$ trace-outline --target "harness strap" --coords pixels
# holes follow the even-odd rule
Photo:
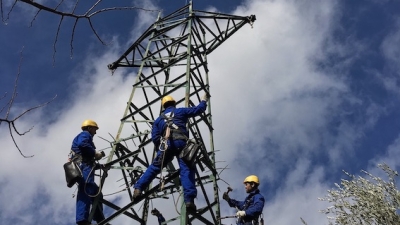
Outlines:
[[[89,164],[94,164],[95,160],[93,159],[84,158],[82,155],[82,154],[77,153],[72,150],[71,151],[69,154],[69,157],[71,161],[73,161],[79,165],[80,165],[82,161],[83,162]]]
[[[166,121],[167,127],[165,131],[164,138],[166,140],[168,140],[169,137],[172,137],[173,140],[180,140],[178,139],[188,140],[188,138],[186,134],[175,124],[173,123],[174,109],[171,113],[171,114],[169,117],[167,116],[163,113],[161,113],[161,115]],[[167,137],[167,133],[168,131],[168,135]]]
[[[254,196],[256,193],[252,193],[252,194],[248,196],[248,198],[244,204],[243,206],[243,210],[245,210],[250,206],[250,202],[253,200]]]
[[[243,206],[243,210],[247,210],[247,209],[250,205],[251,201],[255,198],[253,197],[258,193],[253,193],[249,195],[247,200],[245,202]],[[258,224],[258,219],[261,218],[262,223],[263,221],[263,217],[262,213],[256,218],[251,219],[251,221],[246,221],[245,224],[249,223],[257,225]]]

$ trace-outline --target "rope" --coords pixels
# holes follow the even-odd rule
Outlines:
[[[116,194],[124,191],[128,190],[128,188],[126,188],[122,189],[122,190],[107,194],[103,194],[103,196],[108,196]]]
[[[91,195],[86,192],[86,185],[89,178],[92,172],[93,172],[96,165],[92,167],[90,172],[87,177],[85,181],[84,188],[84,190],[85,194],[89,196],[90,197],[97,197],[101,192],[102,187],[101,182],[101,180],[98,188],[98,192],[94,195]],[[100,170],[100,181],[102,176],[101,173],[101,168]]]
[[[160,144],[159,149],[163,154],[161,161],[161,166],[160,177],[161,175],[160,184],[160,190],[161,192],[164,187],[165,179],[163,175],[163,171],[165,155],[168,148],[168,140],[170,136],[170,128],[168,125],[165,132],[165,135],[162,140]],[[164,147],[162,150],[162,146]]]
[[[178,196],[177,200],[175,201],[174,195],[172,194],[173,199],[175,207],[175,209],[179,216],[180,214],[181,216],[180,211],[179,213],[177,206],[179,198],[180,200],[181,192]]]
[[[160,191],[162,191],[164,187],[165,181],[165,179],[162,173],[163,173],[163,167],[165,155],[165,153],[164,153],[162,158],[161,167],[161,172],[160,172],[161,174],[160,185],[161,183],[160,187]]]

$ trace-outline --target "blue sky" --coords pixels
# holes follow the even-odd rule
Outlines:
[[[325,216],[318,213],[327,203],[317,201],[343,177],[342,169],[358,175],[361,168],[376,173],[376,164],[385,162],[397,170],[400,165],[398,161],[400,142],[399,96],[400,26],[400,3],[396,1],[373,0],[353,1],[308,0],[300,1],[288,0],[206,1],[194,0],[194,9],[213,10],[236,15],[257,15],[253,29],[246,25],[208,57],[210,71],[215,148],[221,150],[216,157],[230,168],[221,175],[235,189],[230,196],[239,199],[246,197],[241,181],[249,174],[257,174],[262,181],[261,189],[267,199],[264,214],[267,224],[301,224],[300,216],[310,224],[328,224]],[[23,58],[16,102],[12,113],[16,115],[27,108],[49,100],[57,94],[56,100],[49,105],[22,118],[17,124],[22,130],[35,125],[31,132],[17,140],[24,154],[36,156],[29,159],[22,158],[14,147],[5,125],[0,126],[0,140],[3,156],[0,160],[0,224],[74,224],[74,200],[71,196],[74,190],[66,188],[62,169],[72,140],[79,131],[79,125],[85,118],[94,118],[99,124],[98,136],[108,137],[108,133],[115,134],[135,76],[121,68],[112,77],[106,66],[112,62],[155,20],[157,13],[152,12],[134,11],[103,14],[94,19],[94,25],[108,45],[102,45],[89,30],[88,24],[83,21],[79,23],[74,39],[73,59],[70,58],[70,36],[72,21],[67,19],[61,29],[53,65],[53,45],[59,17],[41,12],[31,28],[29,24],[34,15],[31,9],[19,4],[6,23],[0,26],[0,75],[0,94],[12,91],[22,48]],[[187,1],[133,1],[136,6],[164,10],[166,14],[184,6]],[[235,211],[222,202],[222,215],[230,215]],[[97,148],[107,147],[107,143],[95,137]],[[221,191],[226,190],[226,184],[220,183]]]

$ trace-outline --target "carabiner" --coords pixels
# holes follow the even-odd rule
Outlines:
[[[163,139],[162,138],[161,144],[160,142],[159,149],[160,151],[164,151],[168,149],[168,145],[167,140]]]

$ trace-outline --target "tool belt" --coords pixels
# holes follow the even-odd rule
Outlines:
[[[170,138],[173,140],[186,140],[189,138],[186,135],[185,136],[181,130],[179,130],[171,129],[170,134]]]
[[[88,165],[93,166],[95,165],[95,159],[93,158],[86,158],[84,157],[80,154],[76,153],[71,150],[71,151],[70,155],[72,156],[71,159],[71,161],[73,161],[77,163],[79,166],[82,162]]]
[[[168,117],[163,113],[161,113],[161,115],[166,121],[167,126],[166,126],[159,149],[162,150],[166,150],[168,147],[167,141],[168,139],[177,140],[186,140],[186,144],[184,148],[182,150],[179,155],[179,158],[182,158],[189,166],[193,166],[193,164],[196,158],[198,152],[201,147],[201,144],[197,143],[195,139],[189,139],[188,137],[183,130],[181,130],[178,126],[174,124],[172,119],[173,117],[174,111],[172,111],[170,117]]]
[[[186,145],[183,149],[179,155],[179,158],[181,158],[189,165],[193,165],[194,162],[196,158],[197,154],[201,147],[201,144],[197,143],[195,139],[187,139]]]
[[[70,189],[78,180],[83,178],[83,176],[82,172],[80,168],[81,163],[84,163],[88,165],[93,166],[95,165],[95,160],[93,159],[83,158],[81,154],[74,153],[71,149],[70,157],[70,161],[64,164],[63,166],[64,168],[67,185]]]

